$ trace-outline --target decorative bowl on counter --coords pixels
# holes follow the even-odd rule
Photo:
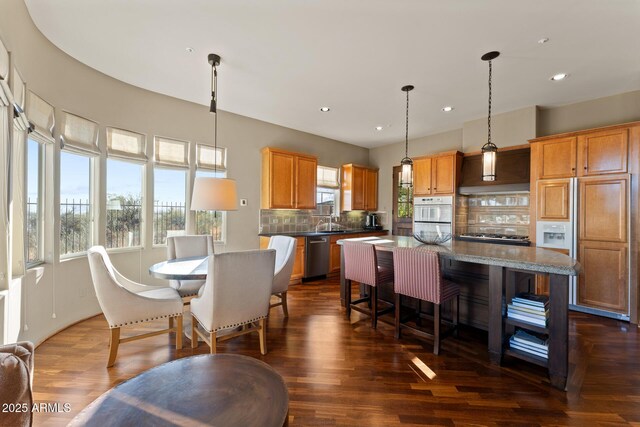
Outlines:
[[[414,234],[414,238],[422,243],[430,245],[439,245],[444,243],[448,241],[452,238],[452,234],[450,233],[430,232],[426,232],[422,231]]]

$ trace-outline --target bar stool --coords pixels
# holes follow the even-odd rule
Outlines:
[[[346,241],[343,244],[345,288],[346,310],[346,318],[350,319],[351,309],[371,316],[371,327],[375,329],[377,325],[377,318],[383,314],[393,311],[394,307],[392,303],[390,307],[378,311],[378,286],[393,281],[393,262],[389,259],[384,258],[378,259],[374,245],[369,243]],[[351,300],[351,281],[355,281],[368,286],[368,295],[354,301]],[[371,308],[367,309],[359,306],[360,303],[369,303]]]
[[[455,312],[452,327],[446,334],[456,331],[459,318],[459,296],[460,290],[458,284],[443,278],[441,274],[439,257],[437,252],[416,248],[393,248],[394,273],[395,313],[395,330],[396,338],[401,338],[401,328],[406,328],[423,337],[434,338],[434,354],[438,355],[442,336],[440,331],[441,315],[441,304],[455,297]],[[402,295],[433,303],[434,307],[434,313],[433,320],[434,324],[433,335],[420,328],[412,326],[406,322],[417,316],[421,316],[419,312],[401,320],[401,299]]]

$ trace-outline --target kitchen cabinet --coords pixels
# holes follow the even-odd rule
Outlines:
[[[628,184],[628,175],[620,176],[580,178],[579,183],[579,215],[578,219],[579,239],[583,240],[617,242],[627,242],[628,234],[627,218]]]
[[[618,243],[582,240],[579,245],[578,252],[578,260],[583,268],[578,277],[577,304],[584,306],[624,314],[628,313],[628,247],[626,243]]]
[[[566,179],[562,180],[549,180],[539,181],[537,186],[538,220],[545,221],[570,221],[570,181]]]
[[[616,129],[614,130],[595,132],[578,136],[578,152],[579,176],[591,176],[596,175],[626,173],[627,169],[628,147],[628,129]]]
[[[290,284],[300,283],[304,273],[305,257],[305,237],[295,237],[296,241],[295,258],[294,265],[290,279]],[[259,241],[260,249],[267,249],[269,244],[270,237],[266,236],[260,236]]]
[[[625,173],[627,172],[628,150],[628,136],[629,130],[625,128],[590,132],[576,136],[547,139],[538,142],[538,178],[545,179]]]
[[[454,194],[458,183],[462,161],[462,153],[458,152],[447,152],[439,155],[426,157],[414,158],[414,196],[445,195]]]
[[[378,187],[377,183],[378,175],[378,169],[351,164],[342,165],[341,200],[342,211],[363,210],[373,211],[377,210],[377,199]]]
[[[261,209],[315,209],[316,201],[317,159],[313,156],[267,147],[262,150],[262,184]]]

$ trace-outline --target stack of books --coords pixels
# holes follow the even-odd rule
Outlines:
[[[510,337],[509,342],[510,347],[529,354],[546,359],[548,358],[548,340],[538,335],[527,332],[523,330],[517,330],[514,335]]]
[[[546,328],[548,316],[548,297],[543,295],[539,295],[527,293],[521,293],[512,299],[512,302],[507,307],[507,317],[536,325]]]

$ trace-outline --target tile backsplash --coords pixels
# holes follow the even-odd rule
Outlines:
[[[324,224],[328,223],[332,206],[323,206],[319,205],[315,210],[298,210],[260,209],[259,227],[259,233],[285,233],[315,231],[318,224],[321,223],[320,229],[324,229]],[[360,229],[364,227],[365,223],[366,212],[362,211],[342,212],[339,217],[333,216],[332,223],[337,224],[344,229]]]
[[[528,193],[511,193],[509,194],[492,194],[463,196],[457,197],[456,212],[456,228],[458,234],[467,233],[477,233],[506,234],[524,236],[528,236],[529,232],[530,216],[529,207],[530,199]]]

